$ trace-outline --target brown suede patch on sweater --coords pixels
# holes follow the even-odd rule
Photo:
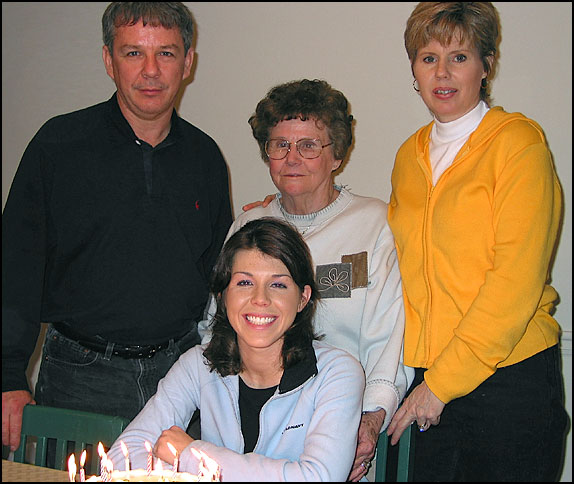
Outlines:
[[[352,289],[363,287],[367,287],[368,281],[368,262],[367,253],[368,252],[364,251],[356,254],[346,255],[342,255],[341,262],[344,263],[351,263],[352,267]]]

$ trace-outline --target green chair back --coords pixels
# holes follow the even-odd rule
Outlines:
[[[398,457],[396,463],[396,479],[393,479],[394,482],[407,482],[412,480],[412,475],[414,460],[414,438],[412,434],[413,425],[411,425],[402,434],[398,444]],[[385,432],[380,434],[377,445],[375,460],[375,482],[389,482],[388,473],[388,460],[389,438]]]
[[[14,455],[14,462],[26,462],[26,449],[33,447],[26,444],[34,438],[36,445],[33,462],[36,466],[51,467],[62,470],[67,470],[67,458],[73,451],[78,466],[82,450],[87,449],[86,469],[95,474],[98,470],[95,463],[99,463],[98,444],[100,441],[107,450],[130,422],[123,417],[104,415],[81,411],[35,405],[26,405],[23,412],[21,438],[20,444]]]

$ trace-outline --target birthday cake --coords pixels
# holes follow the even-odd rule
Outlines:
[[[163,469],[162,459],[157,459],[155,466],[151,445],[145,441],[145,446],[148,453],[146,469],[139,468],[135,469],[130,466],[128,449],[124,442],[120,442],[125,459],[123,471],[113,469],[113,463],[106,455],[101,441],[98,445],[98,452],[100,456],[100,474],[85,478],[84,469],[86,450],[83,451],[80,461],[80,482],[201,482],[221,482],[221,470],[218,463],[201,451],[192,448],[191,453],[199,460],[198,471],[197,475],[185,472],[180,472],[178,467],[179,455],[174,446],[169,443],[167,445],[174,455],[173,469]],[[75,482],[77,468],[74,454],[71,454],[68,460],[68,470],[71,482]]]
[[[149,473],[144,469],[133,469],[129,471],[120,471],[114,470],[107,479],[103,475],[89,477],[86,482],[218,482],[219,480],[216,475],[210,476],[206,475],[200,476],[184,472],[174,472],[170,470],[154,470]]]

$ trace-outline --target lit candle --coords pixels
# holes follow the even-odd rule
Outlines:
[[[170,443],[168,441],[167,445],[170,450],[174,456],[173,473],[174,477],[178,470],[178,453],[174,446]]]
[[[87,451],[84,449],[81,455],[80,462],[80,482],[85,482],[85,471],[84,467],[86,459]]]
[[[124,455],[125,461],[125,470],[126,472],[130,470],[129,460],[129,456],[127,447],[123,441],[120,442],[120,443],[122,451]]]
[[[105,482],[111,482],[112,478],[113,468],[113,463],[110,458],[109,460],[106,456],[105,468],[106,466],[106,475]]]
[[[149,442],[145,441],[144,445],[145,445],[147,452],[148,450],[147,463],[147,476],[151,475],[153,468],[153,457],[151,444]]]
[[[98,453],[100,457],[100,476],[102,480],[102,481],[107,482],[106,481],[107,475],[106,477],[107,470],[106,465],[107,457],[102,443],[100,442],[99,441],[98,448]]]
[[[217,462],[206,454],[191,447],[192,454],[199,460],[198,471],[198,479],[205,481],[217,482],[221,480],[221,471],[219,466]]]
[[[77,469],[75,460],[75,456],[72,452],[68,460],[68,465],[69,481],[71,482],[75,482],[76,470]]]

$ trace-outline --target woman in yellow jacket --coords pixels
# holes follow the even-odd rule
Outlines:
[[[415,481],[556,481],[561,466],[567,417],[563,404],[563,388],[558,347],[560,327],[551,314],[558,294],[547,282],[562,212],[562,193],[541,126],[519,113],[507,113],[500,107],[489,107],[488,78],[493,71],[499,37],[499,16],[491,3],[421,2],[413,11],[406,26],[405,43],[415,79],[413,84],[435,119],[420,129],[399,148],[392,176],[392,191],[388,215],[396,243],[403,286],[406,321],[404,363],[417,369],[410,393],[388,427],[394,444],[413,421],[418,425],[415,447]]]

